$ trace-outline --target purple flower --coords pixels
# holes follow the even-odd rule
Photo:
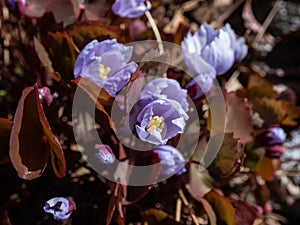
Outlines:
[[[151,9],[151,5],[150,1],[140,0],[116,0],[112,7],[113,12],[118,15],[125,18],[136,18],[141,16],[147,11]]]
[[[133,108],[130,114],[130,118],[129,119],[131,127],[134,127],[139,138],[142,140],[155,145],[164,144],[170,139],[174,137],[178,134],[183,132],[186,124],[185,122],[188,118],[188,116],[177,102],[172,100],[156,98],[154,97],[147,97],[149,98],[144,98],[138,101]]]
[[[160,175],[166,176],[170,176],[175,175],[173,174],[179,175],[187,171],[184,167],[185,163],[185,162],[183,157],[181,153],[175,148],[169,145],[160,145],[153,149],[153,151],[157,153],[160,160]]]
[[[152,96],[165,99],[173,100],[179,103],[185,112],[189,111],[187,110],[189,105],[187,101],[187,91],[184,89],[182,89],[177,81],[173,79],[163,78],[158,78],[151,81],[145,86],[140,94],[140,99]]]
[[[282,144],[286,139],[286,134],[282,128],[278,127],[272,127],[274,128],[269,128],[269,129],[263,132],[256,137],[256,141],[261,145],[266,145],[270,146],[271,145]]]
[[[95,154],[96,158],[97,156],[98,161],[104,164],[110,164],[114,163],[115,159],[115,156],[110,146],[101,144],[97,144],[96,143],[95,148],[97,151]]]
[[[201,56],[203,60],[209,64],[216,72],[219,75],[223,74],[229,70],[235,61],[241,61],[246,55],[248,50],[247,46],[243,37],[236,39],[235,34],[229,24],[227,24],[219,30],[214,30],[211,26],[206,23],[204,23],[197,32],[193,35],[189,32],[187,36],[182,43],[182,47],[190,53],[194,53],[197,55]],[[189,68],[189,64],[186,59],[185,62]],[[183,52],[184,56],[187,53]]]
[[[44,207],[43,208],[46,213],[50,213],[53,214],[55,220],[62,221],[64,221],[68,219],[73,211],[76,209],[76,205],[74,201],[61,197],[56,197],[51,199],[46,202]]]
[[[115,97],[117,92],[121,90],[125,86],[129,80],[132,73],[136,70],[138,65],[134,62],[128,63],[132,55],[133,47],[129,46],[124,46],[123,44],[117,43],[115,39],[99,42],[95,40],[86,45],[77,58],[75,64],[74,73],[75,79],[79,76],[84,77],[92,81],[100,87],[105,89],[111,96]]]

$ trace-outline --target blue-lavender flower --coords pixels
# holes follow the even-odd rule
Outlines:
[[[112,97],[115,97],[118,91],[120,91],[128,82],[132,73],[135,72],[138,66],[135,62],[129,62],[132,56],[133,46],[125,46],[119,43],[114,39],[111,40],[106,40],[99,42],[96,40],[91,41],[90,43],[86,45],[77,58],[75,63],[74,72],[75,79],[79,76],[86,78],[92,81],[100,87],[105,89]]]
[[[225,26],[218,30],[214,30],[211,26],[206,23],[201,25],[198,31],[193,34],[190,32],[188,33],[186,38],[182,41],[182,46],[184,49],[183,54],[185,58],[185,50],[188,53],[193,53],[200,56],[206,62],[215,70],[217,75],[225,74],[232,66],[235,61],[241,61],[247,54],[248,48],[243,37],[236,39],[235,34],[230,25],[226,24]],[[184,60],[189,68],[191,63],[187,62],[188,58]]]
[[[188,118],[188,116],[177,102],[173,100],[164,99],[155,97],[148,97],[140,100],[135,104],[131,112],[129,117],[129,121],[131,128],[135,129],[137,134],[140,139],[144,141],[155,145],[166,144],[168,140],[174,137],[178,134],[183,132],[185,128],[186,122],[185,122]]]
[[[76,205],[74,201],[61,197],[56,197],[51,199],[46,202],[43,208],[46,213],[50,213],[53,214],[55,220],[62,221],[64,221],[68,219],[73,211],[76,209]]]
[[[153,151],[158,154],[158,156],[160,160],[160,175],[167,176],[171,176],[175,174],[177,175],[181,175],[182,173],[186,172],[185,165],[185,161],[182,155],[177,149],[172,146],[168,145],[161,145],[154,148]]]
[[[143,89],[140,94],[140,99],[145,98],[150,96],[154,96],[160,98],[172,100],[177,101],[186,113],[188,110],[189,105],[187,99],[187,90],[180,87],[179,82],[173,79],[163,78],[156,78],[149,82]]]
[[[118,15],[125,18],[136,18],[141,16],[144,15],[145,12],[151,9],[152,5],[151,5],[150,1],[142,0],[116,0],[112,7],[113,12]]]

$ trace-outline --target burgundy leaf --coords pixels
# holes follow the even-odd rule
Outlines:
[[[253,206],[249,204],[245,201],[241,200],[234,200],[233,199],[232,204],[236,210],[238,225],[252,225],[257,218],[262,215],[262,209],[261,209],[258,207]]]
[[[38,96],[38,88],[36,84],[34,87],[28,87],[24,89],[15,114],[13,126],[10,139],[10,157],[13,164],[18,173],[19,177],[29,180],[39,177],[43,172],[47,164],[49,153],[51,153],[51,160],[54,171],[58,177],[62,177],[65,175],[66,169],[64,154],[58,141],[53,134],[46,118],[44,114],[43,109]]]

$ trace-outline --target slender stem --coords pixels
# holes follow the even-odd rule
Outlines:
[[[177,200],[176,207],[176,213],[175,220],[178,222],[180,222],[181,218],[181,211],[182,205],[182,201],[179,197]]]
[[[163,46],[161,37],[159,31],[155,22],[150,12],[148,11],[146,11],[145,14],[150,24],[153,31],[158,44],[159,52],[161,55],[164,51],[164,47]]]
[[[255,38],[254,42],[256,42],[260,40],[264,34],[266,30],[267,29],[274,18],[277,12],[283,1],[281,0],[277,0],[272,9],[265,20],[260,29],[258,32],[258,33]]]
[[[217,25],[223,23],[237,8],[245,1],[243,0],[239,0],[237,1],[233,4],[213,23],[213,25]]]
[[[196,216],[192,211],[192,210],[189,205],[189,203],[186,198],[182,190],[183,189],[179,189],[178,191],[179,195],[182,200],[184,204],[188,209],[193,221],[195,225],[199,225],[199,223]]]

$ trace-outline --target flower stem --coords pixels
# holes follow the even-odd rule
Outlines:
[[[164,51],[164,47],[163,46],[161,37],[159,31],[155,22],[150,12],[148,11],[146,11],[145,14],[150,24],[153,31],[158,44],[159,52],[161,55]]]

